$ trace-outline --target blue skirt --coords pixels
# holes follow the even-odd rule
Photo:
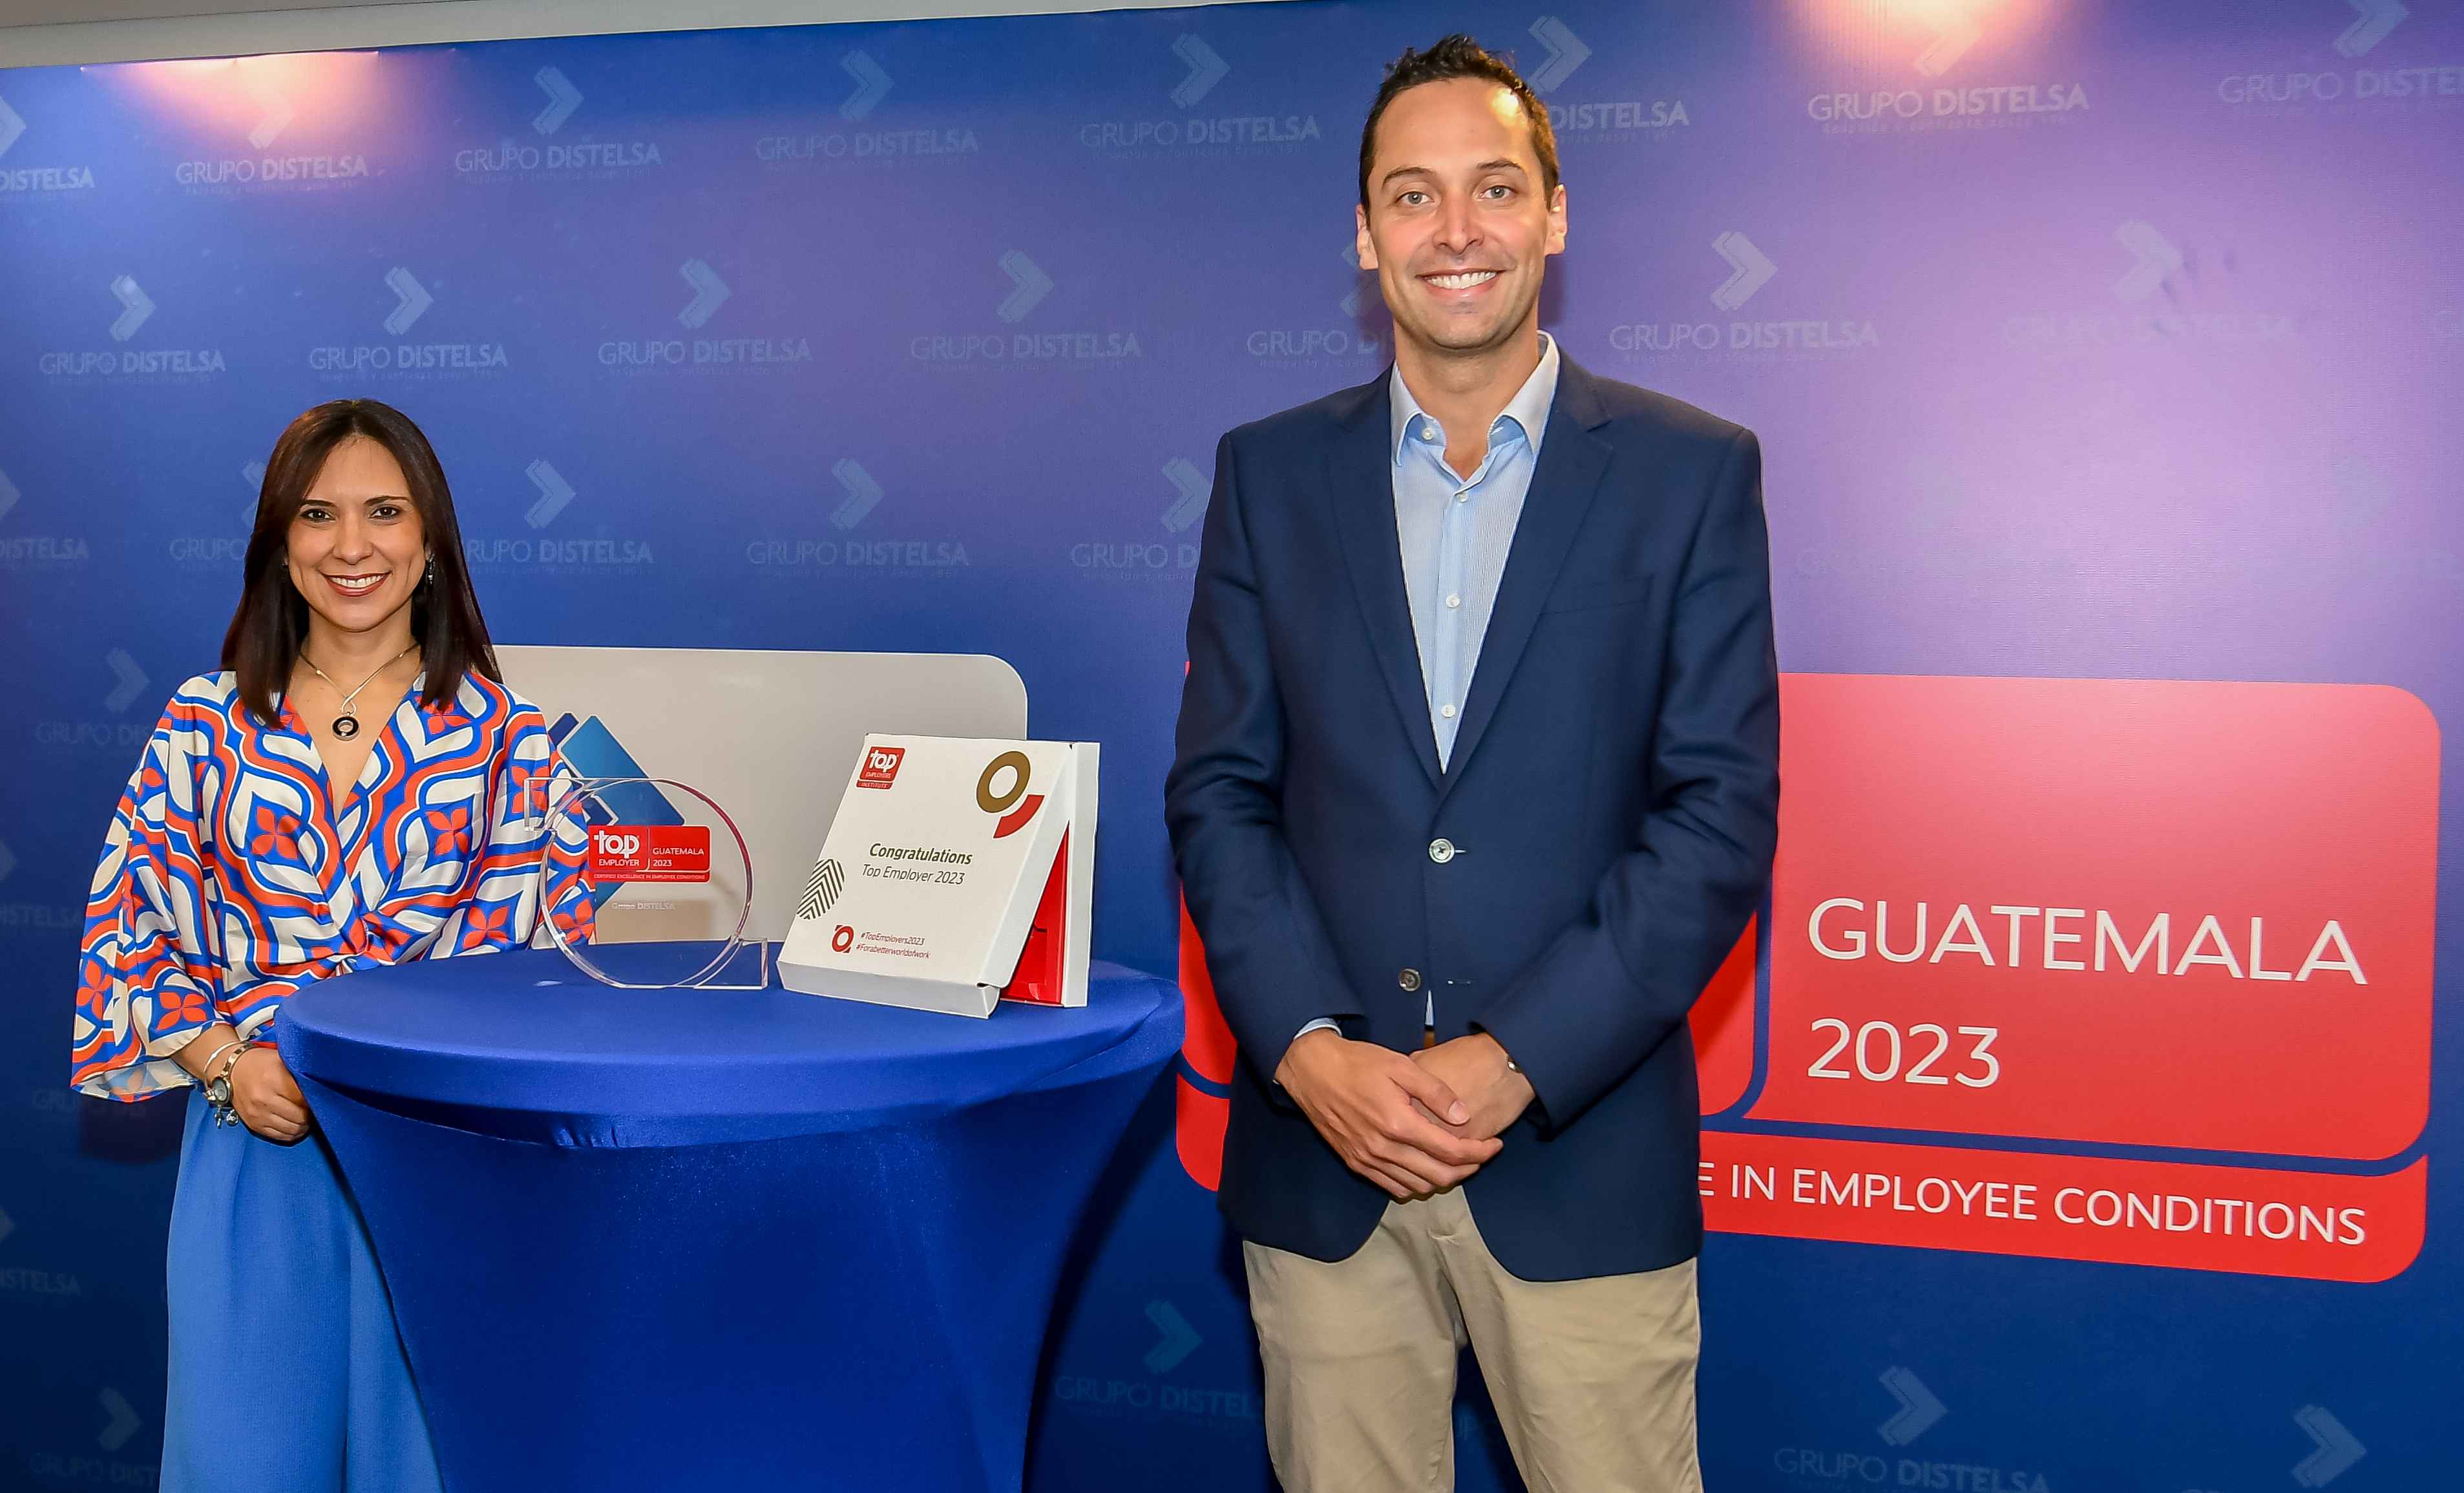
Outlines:
[[[364,1225],[320,1133],[287,1147],[259,1138],[242,1127],[215,1127],[204,1099],[191,1094],[170,1227],[167,1273],[170,1350],[161,1487],[171,1493],[442,1493],[425,1417]]]

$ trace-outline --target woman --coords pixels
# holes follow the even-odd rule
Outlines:
[[[429,444],[408,418],[374,400],[341,400],[312,407],[286,429],[268,461],[238,607],[222,645],[222,672],[189,678],[172,698],[119,805],[89,901],[75,1032],[74,1081],[84,1093],[128,1101],[193,1085],[168,1242],[170,1356],[161,1486],[172,1490],[438,1489],[427,1427],[362,1220],[268,1028],[283,999],[312,981],[418,958],[515,948],[538,936],[551,745],[540,713],[503,687],[471,586],[449,489]],[[559,927],[586,932],[591,905],[577,885],[559,879]]]

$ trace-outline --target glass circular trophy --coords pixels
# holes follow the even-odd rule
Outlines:
[[[555,944],[583,974],[607,986],[626,989],[756,990],[769,984],[768,941],[752,934],[753,872],[749,849],[739,828],[713,798],[681,781],[645,777],[559,777],[549,796],[546,877],[557,914],[542,919]],[[579,906],[564,913],[577,892],[589,906],[586,928]]]

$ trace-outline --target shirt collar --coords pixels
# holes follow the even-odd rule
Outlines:
[[[1560,369],[1559,351],[1552,338],[1544,332],[1540,334],[1543,349],[1539,363],[1499,417],[1515,423],[1531,450],[1535,462],[1543,440]],[[1390,457],[1399,463],[1404,442],[1424,412],[1415,400],[1397,366],[1390,371],[1391,410]]]

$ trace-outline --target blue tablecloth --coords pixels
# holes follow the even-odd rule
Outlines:
[[[1181,1040],[1180,999],[1171,984],[1098,964],[1089,1005],[1073,1011],[1005,1005],[985,1021],[784,993],[612,990],[588,981],[553,951],[422,963],[323,982],[286,1003],[277,1035],[368,1220],[451,1490],[684,1488],[1015,1489],[1020,1482],[1034,1368],[1067,1242],[1131,1113]],[[617,949],[645,966],[674,952]]]

